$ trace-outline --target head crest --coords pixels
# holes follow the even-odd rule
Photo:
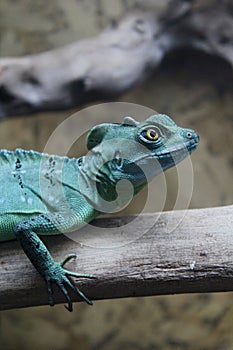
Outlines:
[[[134,126],[136,126],[140,123],[138,122],[133,118],[130,116],[125,116],[123,120],[122,124]]]

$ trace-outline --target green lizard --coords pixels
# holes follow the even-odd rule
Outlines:
[[[67,286],[78,293],[80,297],[91,305],[91,301],[70,281],[69,276],[95,278],[95,276],[77,273],[66,270],[63,265],[75,255],[71,254],[61,262],[55,262],[44,244],[38,235],[50,235],[73,231],[105,211],[106,203],[120,205],[126,201],[119,198],[116,186],[119,180],[126,179],[132,183],[134,195],[142,188],[157,174],[173,166],[182,160],[198,146],[199,138],[195,131],[178,127],[167,115],[157,114],[140,123],[129,117],[125,117],[121,124],[101,124],[92,128],[87,137],[87,147],[90,153],[80,158],[63,157],[19,149],[12,151],[0,150],[1,183],[0,212],[0,241],[4,241],[17,238],[27,256],[46,282],[48,291],[50,306],[54,305],[52,287],[52,283],[56,283],[65,296],[68,303],[67,309],[72,312],[72,302],[68,293]]]

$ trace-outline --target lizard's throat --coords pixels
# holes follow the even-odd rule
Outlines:
[[[82,166],[79,167],[78,180],[79,191],[91,205],[95,207],[98,211],[102,212],[102,205],[105,201],[109,202],[116,201],[118,197],[116,190],[116,186],[117,182],[112,173],[107,168],[102,166],[103,162],[103,159],[101,159],[95,155],[89,155],[83,158],[89,157],[83,160]]]

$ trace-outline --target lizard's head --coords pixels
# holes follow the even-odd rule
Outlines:
[[[182,160],[198,147],[199,137],[195,131],[177,126],[173,120],[167,116],[162,114],[158,114],[148,118],[142,122],[138,122],[130,117],[125,117],[121,124],[102,124],[93,128],[88,135],[87,140],[87,147],[101,159],[101,166],[97,174],[99,182],[106,185],[106,182],[113,185],[122,179],[128,179],[134,186],[135,193],[139,191],[148,181],[161,172],[173,166]]]

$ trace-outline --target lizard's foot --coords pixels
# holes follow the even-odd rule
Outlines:
[[[70,281],[69,276],[81,278],[92,278],[90,279],[96,278],[95,276],[88,274],[81,274],[73,272],[70,271],[63,268],[63,265],[68,261],[77,256],[74,254],[70,254],[61,262],[54,262],[53,266],[48,273],[46,277],[47,286],[48,290],[49,300],[50,307],[54,305],[53,296],[52,283],[56,283],[57,285],[65,296],[67,300],[68,306],[65,306],[67,310],[71,312],[73,310],[72,303],[72,302],[69,296],[66,286],[70,287],[73,291],[77,293],[80,297],[90,305],[92,305],[92,301],[90,300]]]

